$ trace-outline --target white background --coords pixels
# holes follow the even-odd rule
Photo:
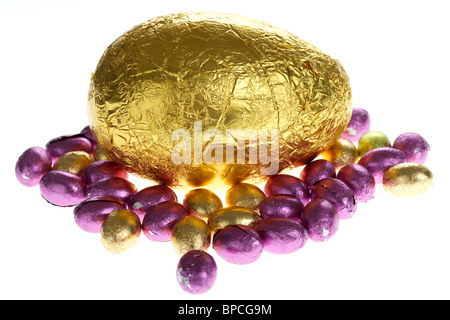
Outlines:
[[[449,1],[244,1],[131,1],[0,1],[0,67],[2,166],[0,225],[0,298],[5,299],[450,299],[450,270],[449,147],[448,139],[450,90]],[[30,188],[21,185],[14,176],[14,165],[19,155],[30,146],[44,146],[53,137],[79,132],[87,123],[86,102],[90,76],[105,48],[126,30],[150,18],[169,13],[192,10],[215,11],[242,15],[262,20],[291,31],[340,60],[350,77],[353,91],[353,106],[365,108],[370,112],[373,130],[383,131],[393,140],[401,133],[411,131],[422,134],[432,147],[426,165],[434,172],[435,184],[426,194],[410,199],[398,198],[387,193],[379,186],[372,201],[359,205],[356,217],[341,222],[337,234],[326,243],[309,242],[298,252],[288,255],[276,255],[264,252],[258,262],[243,266],[227,263],[210,250],[218,265],[218,279],[209,293],[194,296],[183,292],[176,281],[175,270],[179,258],[169,243],[155,243],[142,236],[135,247],[121,255],[113,255],[102,247],[98,234],[86,233],[77,227],[73,219],[73,208],[54,207],[41,198],[38,187]]]

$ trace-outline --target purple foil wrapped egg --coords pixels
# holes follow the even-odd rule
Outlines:
[[[359,161],[358,164],[366,168],[373,176],[376,184],[381,184],[382,182],[384,172],[388,170],[391,167],[397,164],[407,162],[407,158],[404,152],[400,150],[394,148],[388,147],[379,148],[373,149],[364,154]]]
[[[300,179],[291,175],[283,174],[277,174],[269,177],[265,184],[264,191],[267,196],[277,195],[281,194],[285,194],[292,195],[296,197],[305,205],[309,202],[309,189],[307,185]]]
[[[274,195],[266,197],[260,204],[258,209],[260,214],[263,219],[270,217],[284,217],[299,218],[302,210],[304,206],[302,202],[296,197],[291,195],[281,194],[279,195]]]
[[[353,142],[357,142],[362,135],[370,130],[371,122],[369,114],[367,110],[360,108],[353,108],[351,118],[348,124],[341,137],[341,138],[349,140]]]
[[[128,171],[115,162],[111,160],[99,160],[101,161],[96,161],[90,164],[85,170],[82,177],[83,182],[84,182],[88,185],[99,180],[112,177],[119,177],[124,179],[128,179]]]
[[[71,173],[64,171],[50,171],[42,177],[39,183],[40,187],[40,191],[43,198],[50,203],[57,206],[66,207],[77,205],[86,199],[85,190],[86,192],[86,187],[81,178]]]
[[[345,183],[338,179],[334,178],[327,178],[320,181],[313,186],[311,193],[311,200],[319,198],[325,199],[329,201],[333,204],[337,211],[340,219],[348,219],[354,216],[357,208],[357,203],[356,198],[353,192]]]
[[[42,177],[51,170],[52,166],[52,162],[51,158],[48,153],[44,148],[38,147],[31,147],[23,152],[21,156],[18,159],[15,166],[15,174],[18,180],[21,184],[25,186],[30,187],[38,185]]]
[[[82,134],[92,143],[94,149],[96,148],[98,144],[95,138],[92,133],[90,126],[86,126],[79,132]]]
[[[100,233],[101,227],[103,223],[107,217],[112,211],[117,210],[121,210],[126,209],[126,205],[119,199],[115,197],[109,196],[95,196],[87,199],[82,202],[75,207],[74,212],[74,218],[77,225],[83,230],[87,232],[94,233]]]
[[[93,144],[89,140],[86,136],[80,133],[81,134],[70,135],[66,135],[55,138],[49,141],[46,145],[46,149],[52,159],[53,164],[60,156],[66,153],[72,151],[83,151],[91,155],[93,154],[94,148]]]
[[[175,225],[179,220],[188,215],[188,210],[181,204],[175,201],[164,201],[149,208],[143,219],[142,226],[144,235],[149,239],[153,241],[165,242],[166,241],[171,241],[172,231]]]
[[[148,209],[153,206],[159,203],[166,201],[177,201],[177,197],[174,191],[170,188],[166,186],[162,185],[155,185],[143,189],[138,192],[130,199],[129,204],[129,208],[138,214],[141,220],[142,221]]]
[[[337,175],[337,179],[343,181],[353,192],[358,202],[366,202],[374,198],[374,194],[376,185],[375,180],[370,172],[364,167],[358,164],[348,164],[339,170]]]
[[[420,135],[416,133],[408,132],[400,135],[396,138],[393,144],[393,148],[400,150],[405,154],[407,158],[407,162],[415,162],[420,164],[424,164],[427,158],[428,152],[430,149],[428,142]]]
[[[272,217],[261,220],[255,228],[263,240],[263,247],[265,251],[277,254],[288,254],[299,250],[306,244],[308,237],[308,233],[306,229],[300,221],[296,219],[281,217]]]
[[[176,272],[177,279],[179,284],[183,290],[191,294],[199,294],[204,293],[211,289],[216,281],[217,273],[217,266],[213,257],[203,250],[191,250],[184,254],[179,261]]]
[[[300,179],[306,183],[310,188],[317,182],[323,179],[328,178],[336,178],[336,169],[334,165],[330,161],[323,159],[319,159],[311,162],[305,165],[305,166],[302,170],[300,175]]]
[[[321,242],[329,239],[337,232],[339,225],[339,216],[334,204],[325,199],[318,198],[311,201],[305,208],[302,214],[302,220],[308,232],[309,239],[315,242]]]
[[[88,186],[86,192],[87,197],[100,196],[112,196],[118,198],[122,201],[128,206],[129,201],[137,191],[137,189],[135,185],[129,181],[123,178],[117,177],[111,177],[96,181]]]
[[[255,262],[260,256],[263,250],[263,240],[254,228],[242,225],[229,225],[224,228],[219,230],[214,234],[213,241],[213,248],[217,253],[217,254],[230,263],[243,265]]]

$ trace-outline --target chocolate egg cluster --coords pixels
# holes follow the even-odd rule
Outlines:
[[[176,191],[165,185],[152,185],[139,190],[129,181],[128,171],[108,157],[92,136],[88,126],[79,133],[58,137],[48,142],[45,148],[33,147],[25,151],[17,161],[15,171],[18,181],[28,187],[39,186],[42,197],[54,206],[73,207],[74,221],[83,231],[99,234],[101,243],[107,251],[116,254],[123,253],[136,245],[142,232],[149,241],[170,242],[176,254],[180,256],[176,272],[176,278],[181,288],[192,294],[204,293],[212,288],[217,276],[217,265],[213,256],[206,251],[213,251],[221,260],[238,265],[255,263],[264,252],[272,254],[291,254],[298,251],[310,241],[317,242],[327,241],[335,235],[341,221],[354,217],[359,203],[363,203],[373,199],[377,185],[382,185],[386,191],[401,197],[417,196],[427,191],[433,185],[433,174],[424,164],[430,147],[421,135],[414,133],[400,134],[392,144],[386,135],[378,131],[370,131],[370,118],[367,110],[354,108],[351,120],[341,139],[303,167],[298,177],[288,174],[271,175],[263,187],[247,183],[239,183],[230,187],[223,200],[212,190],[204,188],[194,188],[185,194],[184,199],[178,199]]]

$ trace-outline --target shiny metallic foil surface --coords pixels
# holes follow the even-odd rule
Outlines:
[[[432,172],[424,165],[417,163],[400,163],[390,168],[384,172],[382,184],[385,190],[394,195],[405,198],[414,197],[422,194],[431,188],[434,182],[434,178]]]
[[[110,213],[102,224],[100,232],[100,240],[105,249],[114,254],[120,254],[130,249],[135,246],[141,233],[141,224],[138,216],[132,210],[121,209],[123,210],[115,210]]]
[[[210,229],[208,225],[205,221],[198,217],[188,215],[184,217],[177,222],[173,228],[171,236],[171,241],[174,249],[177,254],[181,256],[188,252],[192,250],[202,250],[206,251],[209,247],[211,242],[211,233]]]
[[[140,177],[175,187],[221,186],[225,188],[242,181],[261,182],[268,178],[261,174],[261,168],[268,165],[258,157],[256,163],[249,163],[249,152],[253,146],[262,147],[262,142],[251,140],[244,130],[267,130],[269,137],[271,129],[279,129],[279,143],[267,141],[268,156],[272,147],[279,147],[279,171],[306,163],[339,139],[351,117],[351,91],[348,77],[340,63],[313,45],[286,31],[263,22],[244,17],[204,12],[188,12],[156,17],[136,26],[121,36],[107,48],[92,75],[88,100],[88,112],[91,129],[95,137],[112,158]],[[242,129],[244,133],[234,133],[231,141],[237,149],[238,141],[245,141],[246,163],[231,162],[225,163],[194,163],[194,121],[202,121],[202,130],[217,129],[225,138],[227,129]],[[192,138],[191,163],[175,164],[172,160],[172,150],[180,141],[171,141],[172,133],[178,129],[187,129]],[[200,149],[205,150],[211,142],[204,136]],[[214,140],[221,146],[226,143]]]

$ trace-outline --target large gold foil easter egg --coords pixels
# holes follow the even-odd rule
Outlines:
[[[92,76],[89,93],[88,112],[91,129],[98,142],[114,160],[139,176],[175,187],[186,186],[221,185],[225,188],[243,181],[256,183],[281,170],[304,164],[337,141],[346,127],[351,115],[351,91],[348,77],[340,63],[318,48],[289,32],[263,22],[239,16],[200,12],[189,12],[156,17],[136,26],[121,36],[106,49]]]

